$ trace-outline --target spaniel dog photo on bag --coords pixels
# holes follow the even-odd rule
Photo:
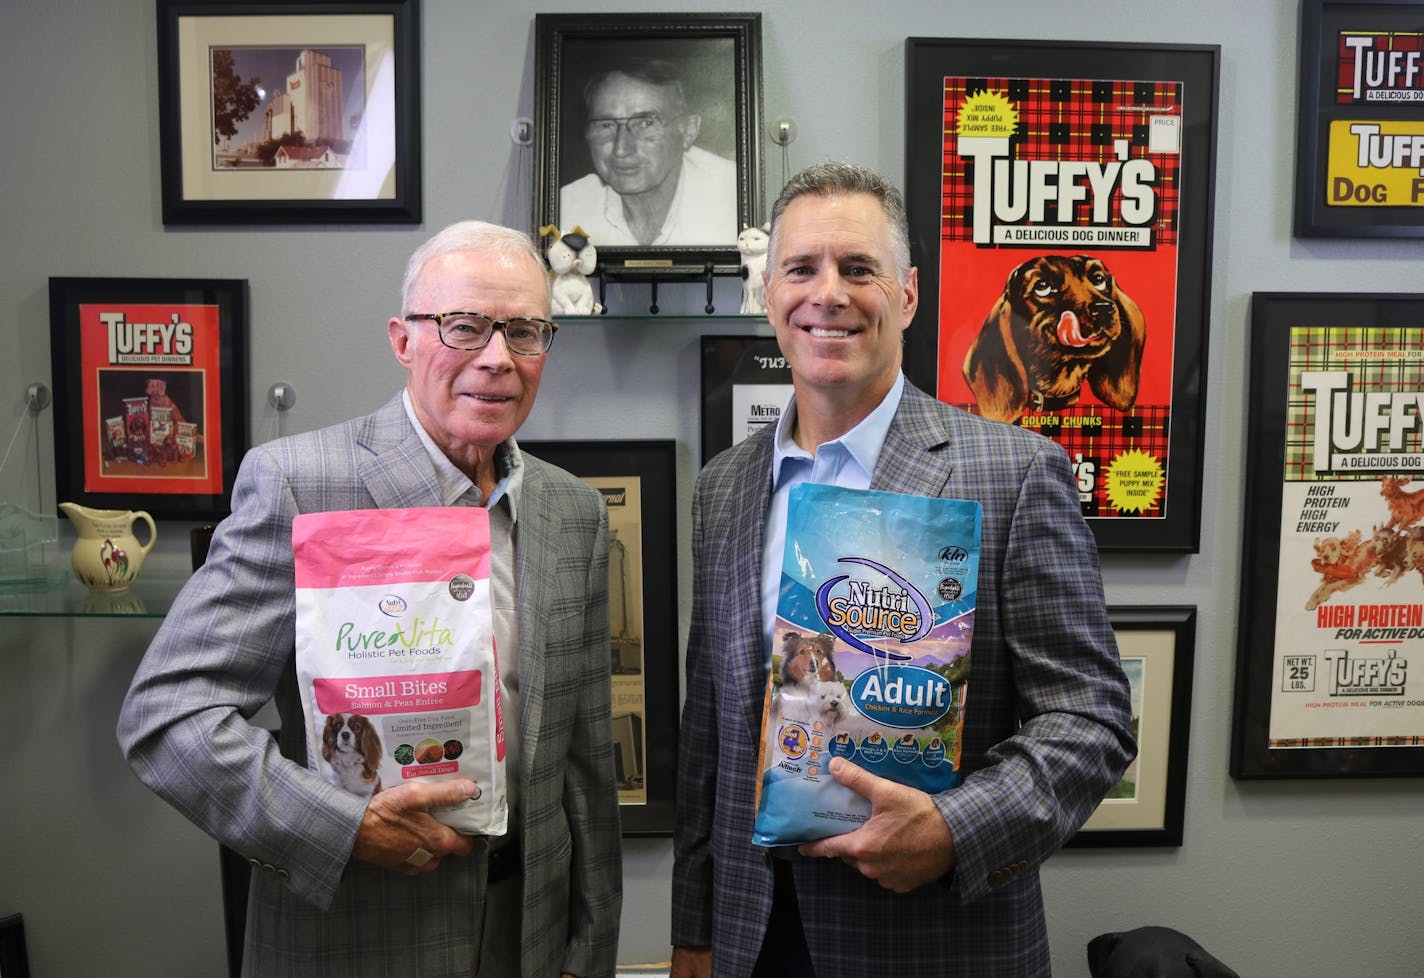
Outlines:
[[[321,755],[324,762],[322,773],[330,783],[358,795],[369,796],[381,790],[379,767],[382,747],[378,733],[369,718],[356,713],[336,713],[326,717],[323,729]]]

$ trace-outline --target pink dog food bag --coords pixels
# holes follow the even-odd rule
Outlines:
[[[294,519],[297,672],[307,727],[308,765],[337,787],[364,795],[414,780],[437,781],[466,777],[478,785],[473,798],[432,814],[465,834],[504,835],[507,824],[504,735],[490,596],[490,542],[487,510],[476,507],[432,507],[302,514]]]

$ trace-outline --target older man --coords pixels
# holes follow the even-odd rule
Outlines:
[[[546,272],[527,235],[470,221],[440,232],[410,257],[399,315],[388,320],[390,349],[408,374],[404,390],[371,416],[253,448],[244,461],[234,491],[232,515],[218,527],[207,562],[184,588],[139,668],[119,720],[119,741],[138,776],[199,826],[260,867],[251,886],[243,974],[302,976],[608,976],[614,971],[621,900],[620,842],[611,732],[607,602],[607,515],[598,493],[561,470],[521,453],[514,437],[533,405],[553,334]],[[491,598],[509,752],[511,831],[505,838],[468,838],[437,821],[429,811],[469,797],[476,786],[468,780],[404,784],[364,797],[336,788],[309,768],[301,702],[295,679],[292,520],[302,512],[455,505],[487,507],[491,525]],[[283,717],[280,748],[248,720],[271,698]]]
[[[902,339],[919,301],[901,196],[880,177],[855,165],[827,163],[793,176],[773,208],[766,292],[768,315],[792,372],[793,394],[779,421],[712,460],[699,477],[694,500],[694,593],[680,759],[673,895],[673,977],[855,978],[871,974],[1046,978],[1050,957],[1037,867],[1079,828],[1134,756],[1129,694],[1105,608],[1094,541],[1081,517],[1069,464],[1060,446],[1040,436],[943,405],[907,384],[901,374]],[[775,854],[752,845],[762,693],[768,676],[790,488],[805,481],[926,496],[979,500],[984,510],[960,785],[935,796],[879,778],[840,757],[830,761],[831,776],[870,801],[871,817],[855,830]]]
[[[559,221],[566,228],[579,224],[596,246],[735,244],[738,235],[736,164],[694,145],[701,130],[702,116],[689,104],[675,67],[665,60],[632,62],[594,75],[584,89],[588,115],[584,133],[596,172],[561,187]]]

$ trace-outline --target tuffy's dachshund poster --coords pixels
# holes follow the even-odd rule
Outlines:
[[[1084,516],[1114,518],[1159,518],[1166,510],[1176,325],[1184,83],[1174,81],[953,77],[945,79],[943,177],[937,294],[920,300],[938,306],[937,397],[993,419],[1035,430],[1061,443],[1073,462]]]

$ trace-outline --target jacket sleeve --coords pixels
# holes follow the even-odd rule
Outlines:
[[[248,452],[235,481],[232,513],[217,529],[208,558],[180,593],[137,670],[119,716],[117,740],[138,778],[208,834],[277,875],[294,893],[322,910],[329,906],[348,859],[367,801],[330,785],[301,765],[282,757],[272,736],[250,719],[273,697],[294,660],[295,614],[291,524],[298,505],[276,452],[264,446]]]
[[[694,495],[692,552],[693,566],[703,571],[694,575],[693,607],[686,654],[686,695],[682,710],[678,768],[672,892],[672,946],[699,947],[712,944],[713,864],[713,826],[717,811],[716,777],[719,766],[719,738],[703,736],[701,732],[719,729],[714,716],[713,691],[716,687],[713,658],[707,649],[710,588],[718,586],[719,573],[705,563],[705,489],[710,480],[705,477],[698,482]]]
[[[1007,680],[1012,684],[1018,728],[988,750],[986,765],[970,774],[960,786],[935,797],[955,839],[957,862],[954,884],[962,900],[972,900],[1044,861],[1078,830],[1136,754],[1129,691],[1105,605],[1095,541],[1080,514],[1067,457],[1057,445],[1047,440],[1029,459],[1009,517],[1006,546],[997,581],[985,582],[997,588],[1003,646],[974,653],[1007,657]],[[970,666],[969,697],[973,704],[977,662]]]

